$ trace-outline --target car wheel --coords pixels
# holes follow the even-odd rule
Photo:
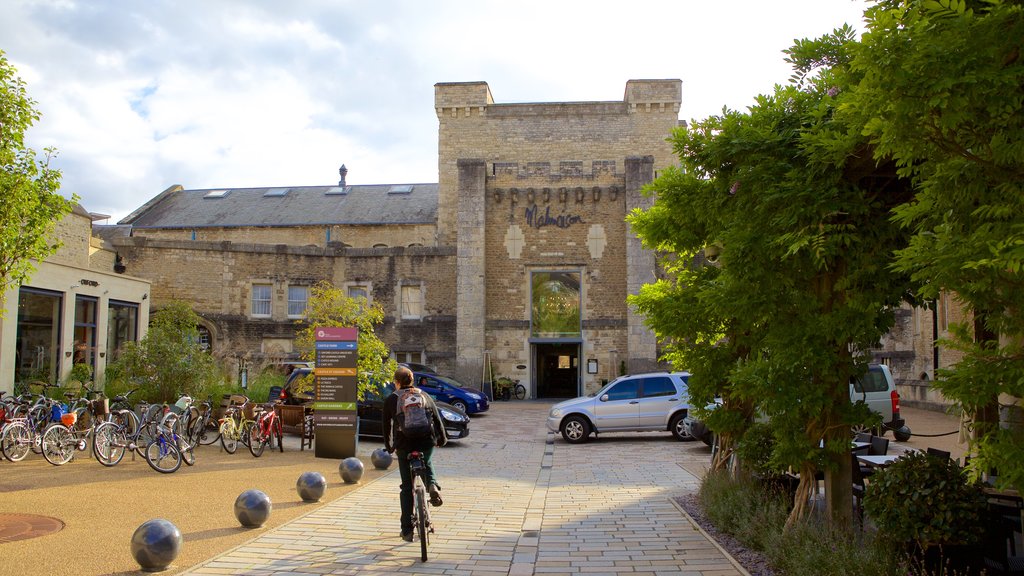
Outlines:
[[[678,413],[673,416],[670,422],[670,429],[673,435],[677,440],[684,441],[691,441],[696,439],[687,432],[684,421],[685,417],[685,413]]]
[[[586,442],[589,438],[590,432],[590,423],[584,418],[580,416],[570,416],[563,421],[561,428],[561,432],[564,439],[569,443],[576,444]]]
[[[454,400],[451,404],[452,406],[461,411],[468,414],[467,409],[467,405],[460,400]]]
[[[912,437],[911,431],[908,426],[904,426],[900,428],[893,431],[893,433],[895,440],[902,442],[908,441]]]
[[[863,425],[856,425],[852,427],[852,434],[855,435],[861,433],[865,433],[874,436],[884,435],[884,428],[880,434],[878,429],[876,428]]]

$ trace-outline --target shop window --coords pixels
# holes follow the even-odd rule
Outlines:
[[[531,336],[541,338],[556,338],[577,337],[581,336],[580,305],[580,272],[535,272],[532,276],[531,296],[532,302],[531,327]]]
[[[122,347],[127,342],[138,341],[138,314],[139,308],[137,304],[121,302],[111,300],[108,305],[107,344],[108,355],[112,361],[118,357]]]
[[[254,284],[252,287],[252,292],[251,315],[254,317],[271,317],[271,298],[272,288],[270,284]]]
[[[423,302],[422,289],[421,285],[403,285],[401,288],[400,304],[401,308],[401,319],[418,319],[422,318],[423,312]]]
[[[80,364],[85,364],[95,369],[97,312],[98,300],[92,297],[77,296],[75,304],[75,317],[73,355],[72,360],[73,365]]]
[[[17,382],[29,382],[33,381],[56,382],[60,366],[59,350],[61,337],[60,328],[62,321],[63,294],[27,288],[20,288],[17,324],[15,378]]]
[[[305,316],[308,301],[309,287],[305,286],[290,286],[288,289],[288,316],[291,318],[300,318]]]

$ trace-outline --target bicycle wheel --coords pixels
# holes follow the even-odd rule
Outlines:
[[[188,441],[186,437],[182,435],[176,435],[177,445],[178,450],[181,454],[182,460],[187,466],[193,466],[195,463],[194,444]]]
[[[525,399],[526,395],[526,390],[524,385],[520,384],[516,384],[514,390],[514,395],[516,399],[520,400]]]
[[[155,470],[161,473],[172,473],[179,469],[183,460],[180,452],[173,442],[167,442],[163,437],[159,437],[152,440],[146,447],[145,451],[147,463]]]
[[[418,483],[415,489],[416,528],[419,533],[421,553],[421,561],[426,562],[428,558],[429,530],[429,513],[427,509],[427,504],[426,491],[422,484]]]
[[[245,420],[241,425],[239,435],[239,441],[248,446],[250,445],[250,440],[252,435],[255,428],[255,421],[249,420]]]
[[[42,437],[42,450],[44,458],[53,465],[58,466],[65,464],[70,461],[74,454],[75,446],[77,442],[70,430],[62,424],[54,424],[47,428]]]
[[[233,419],[228,418],[221,425],[219,431],[221,445],[226,452],[233,455],[237,449],[237,428]]]
[[[94,433],[93,452],[98,462],[105,466],[110,467],[117,465],[122,459],[125,454],[128,441],[126,433],[120,426],[113,422],[106,422],[97,427]]]
[[[255,457],[260,457],[264,451],[267,443],[271,437],[269,434],[264,434],[260,426],[254,426],[251,428],[248,446],[250,453]]]
[[[4,427],[2,435],[0,435],[0,450],[5,458],[13,462],[18,462],[25,458],[31,446],[34,442],[32,432],[24,421],[17,421],[10,423]]]

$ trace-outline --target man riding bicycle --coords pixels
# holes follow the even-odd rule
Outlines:
[[[426,469],[431,505],[439,507],[442,503],[438,486],[435,482],[431,459],[434,446],[443,446],[448,443],[443,421],[432,398],[427,394],[413,385],[413,373],[404,366],[397,369],[394,376],[396,390],[383,403],[382,430],[385,440],[385,449],[391,453],[396,453],[401,477],[400,503],[401,507],[401,537],[408,542],[413,541],[413,497],[412,493],[413,479],[408,456],[412,452],[420,452]],[[420,419],[425,415],[425,427],[421,425]]]

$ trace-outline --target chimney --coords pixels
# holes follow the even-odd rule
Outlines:
[[[346,177],[348,170],[344,164],[339,168],[339,173],[340,177],[339,186],[343,187],[346,186]]]

